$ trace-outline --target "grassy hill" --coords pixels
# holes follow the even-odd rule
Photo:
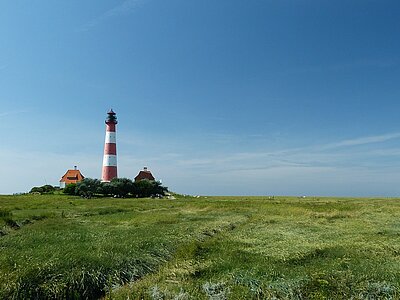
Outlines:
[[[221,197],[181,198],[176,200],[156,199],[117,199],[107,198],[86,200],[62,195],[25,195],[21,196],[0,196],[0,299],[78,298],[147,299],[322,299],[328,298],[347,299],[400,299],[400,199],[309,198],[303,199],[284,197]]]

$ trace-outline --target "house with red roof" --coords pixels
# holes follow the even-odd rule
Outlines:
[[[65,188],[66,186],[66,185],[74,183],[75,184],[83,180],[84,178],[85,177],[81,174],[80,170],[77,169],[77,165],[76,167],[75,165],[73,170],[70,169],[64,174],[60,180],[60,188]]]

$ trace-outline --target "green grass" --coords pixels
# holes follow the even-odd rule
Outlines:
[[[305,198],[281,197],[212,197],[190,198],[180,197],[176,200],[156,199],[118,199],[106,198],[85,200],[63,195],[26,195],[22,196],[0,196],[0,299],[79,299],[83,298],[136,299],[371,299],[400,299],[400,199]]]

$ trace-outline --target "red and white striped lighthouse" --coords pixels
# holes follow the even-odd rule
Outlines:
[[[117,177],[117,170],[116,135],[116,128],[117,120],[115,112],[111,108],[110,111],[107,113],[108,115],[105,121],[106,125],[106,130],[105,141],[103,162],[102,175],[102,182],[108,182]]]

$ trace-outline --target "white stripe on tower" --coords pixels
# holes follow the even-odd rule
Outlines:
[[[112,132],[106,131],[105,141],[106,145],[107,143],[111,143],[116,144],[116,132]]]
[[[103,162],[102,177],[102,182],[108,182],[117,177],[117,164],[116,141],[116,127],[117,121],[115,111],[114,113],[112,109],[108,112],[108,116],[105,122],[106,124],[106,130],[105,141]]]
[[[117,164],[117,156],[115,155],[106,155],[105,153],[103,160],[103,166],[115,166],[116,168]]]

